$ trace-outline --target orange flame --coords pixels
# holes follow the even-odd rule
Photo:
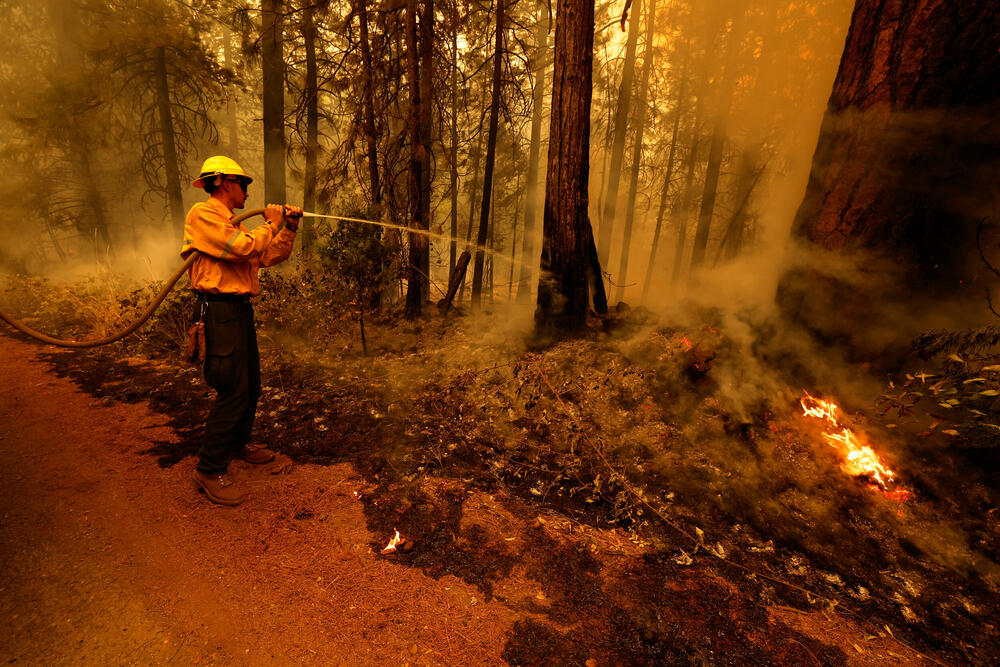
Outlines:
[[[889,469],[873,449],[868,445],[863,443],[857,435],[848,427],[841,425],[837,416],[838,407],[835,403],[816,398],[804,390],[804,397],[799,401],[804,415],[825,421],[827,432],[823,434],[824,439],[844,456],[845,460],[843,467],[844,471],[853,476],[865,476],[877,487],[891,497],[904,499],[909,493],[904,491],[888,492],[888,485],[895,481],[895,473]]]
[[[395,534],[388,544],[381,552],[383,554],[393,553],[396,551],[397,547],[402,541],[398,530],[395,530]]]

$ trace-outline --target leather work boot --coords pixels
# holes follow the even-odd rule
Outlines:
[[[254,464],[261,464],[271,462],[275,457],[275,453],[262,445],[248,444],[245,444],[239,455],[240,458],[249,463]]]
[[[244,497],[229,476],[223,473],[215,474],[207,474],[195,469],[192,476],[194,480],[212,502],[223,505],[234,506],[243,502]]]

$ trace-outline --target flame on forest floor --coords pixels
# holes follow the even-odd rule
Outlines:
[[[822,420],[825,424],[824,439],[844,457],[843,470],[850,475],[864,478],[873,487],[892,499],[903,501],[909,499],[909,492],[900,488],[890,488],[895,482],[895,473],[890,469],[876,452],[848,427],[841,424],[837,415],[839,408],[835,403],[816,398],[803,389],[804,395],[800,402],[804,415]]]
[[[386,547],[381,550],[380,554],[388,554],[396,552],[397,548],[404,540],[401,538],[398,530],[395,530],[395,534]]]

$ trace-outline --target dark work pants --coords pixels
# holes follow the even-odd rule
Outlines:
[[[207,301],[204,318],[207,353],[204,368],[205,380],[218,393],[209,413],[197,465],[198,470],[207,473],[222,473],[249,441],[261,388],[259,355],[251,303],[243,301]]]

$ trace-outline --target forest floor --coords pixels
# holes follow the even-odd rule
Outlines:
[[[526,348],[516,316],[432,318],[410,325],[388,317],[369,331],[371,355],[361,356],[348,317],[329,339],[307,339],[303,329],[264,302],[259,305],[265,390],[258,413],[259,438],[281,453],[275,464],[234,467],[251,498],[237,509],[214,506],[197,493],[189,477],[210,395],[198,369],[126,347],[67,353],[5,336],[0,339],[0,545],[1,658],[11,663],[180,663],[458,664],[988,664],[996,650],[996,595],[977,557],[992,554],[996,544],[956,545],[952,563],[919,535],[964,525],[935,489],[912,480],[914,498],[903,504],[845,476],[780,470],[829,464],[799,417],[761,412],[734,418],[722,393],[678,332],[624,320],[617,334],[597,334],[536,351]],[[413,548],[404,554],[379,554],[397,528]],[[721,336],[712,326],[688,332],[698,346]],[[716,343],[716,365],[727,363],[726,345]],[[692,435],[684,422],[719,445]]]

